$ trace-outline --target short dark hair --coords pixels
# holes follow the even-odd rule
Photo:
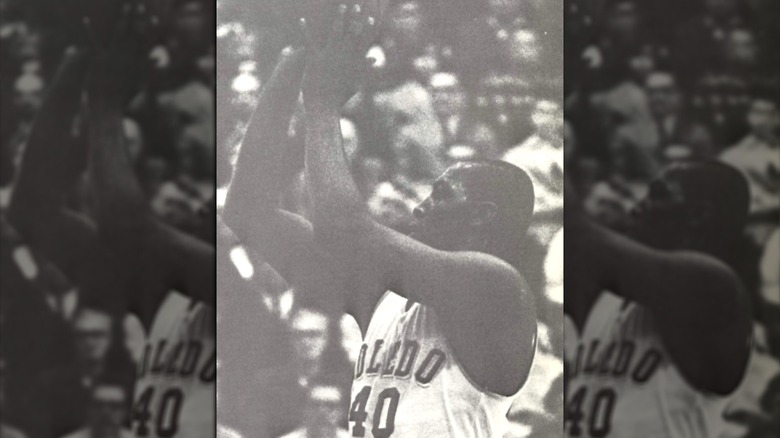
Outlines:
[[[749,210],[750,198],[747,180],[739,170],[723,162],[712,160],[685,160],[671,165],[665,169],[663,173],[678,173],[686,199],[695,202],[702,202],[711,205],[713,210],[713,215],[709,224],[709,228],[732,232],[740,232],[746,224]]]
[[[530,223],[534,209],[535,197],[533,184],[531,179],[525,171],[514,165],[503,161],[495,160],[479,160],[460,163],[453,166],[453,170],[464,169],[477,169],[485,171],[473,173],[469,177],[473,183],[468,188],[470,195],[480,200],[493,202],[498,208],[497,222],[501,230],[516,230],[518,237],[524,235]]]

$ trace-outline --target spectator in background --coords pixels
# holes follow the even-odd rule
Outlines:
[[[470,153],[465,150],[458,151],[458,145],[451,147],[448,151],[448,156],[450,165],[454,164],[458,161],[490,160],[499,158],[504,148],[500,137],[493,125],[489,123],[481,121],[476,121],[466,127],[462,135],[462,139],[464,144],[459,147],[465,147]]]
[[[604,6],[604,17],[602,25],[596,30],[596,36],[589,46],[584,49],[581,60],[585,63],[584,68],[589,79],[595,81],[594,86],[600,88],[628,78],[632,59],[639,54],[644,41],[644,36],[642,30],[642,18],[639,1],[633,0],[607,0]]]
[[[328,327],[329,321],[326,315],[319,311],[311,309],[301,308],[291,318],[290,324],[292,331],[294,353],[295,357],[292,361],[298,368],[298,384],[303,387],[310,387],[314,379],[322,372],[322,357],[328,343]]]
[[[704,12],[680,24],[671,43],[675,51],[675,62],[677,69],[685,80],[689,81],[695,78],[705,71],[714,69],[717,64],[722,61],[721,54],[730,31],[745,25],[744,17],[739,12],[739,0],[702,0]]]
[[[131,438],[136,436],[123,427],[128,412],[129,394],[119,379],[115,381],[107,379],[95,384],[91,389],[86,423],[84,427],[62,438]]]
[[[27,419],[25,426],[31,438],[60,437],[76,430],[85,424],[88,414],[88,409],[95,385],[102,379],[107,372],[118,373],[125,376],[124,389],[128,394],[134,380],[133,367],[124,346],[116,343],[116,325],[110,315],[100,310],[91,308],[80,308],[73,317],[72,326],[75,341],[76,357],[72,363],[68,364],[59,363],[39,377],[24,403]]]
[[[746,113],[747,122],[751,131],[739,142],[725,151],[721,155],[722,160],[745,172],[751,185],[753,196],[751,207],[752,213],[777,207],[778,182],[778,144],[780,132],[780,111],[776,102],[770,98],[759,95],[753,97]]]
[[[630,211],[644,196],[647,192],[649,169],[648,171],[647,158],[638,149],[630,147],[621,147],[613,150],[608,170],[601,181],[593,185],[591,190],[584,199],[584,209],[593,217],[605,226],[618,230],[625,230],[629,223],[630,217]]]
[[[694,84],[695,95],[694,103],[702,118],[719,139],[721,148],[732,144],[740,139],[751,128],[746,124],[745,115],[751,99],[751,90],[762,89],[777,90],[776,72],[763,68],[760,61],[765,55],[759,52],[755,34],[750,28],[735,28],[727,33],[720,52],[721,62],[698,77]]]
[[[560,106],[552,101],[543,100],[538,102],[531,117],[535,129],[534,133],[522,143],[510,149],[504,154],[502,159],[526,171],[533,181],[535,196],[534,216],[545,215],[562,209],[563,195],[562,191],[563,177],[563,122]],[[549,241],[551,237],[544,241]]]
[[[433,75],[429,83],[429,91],[432,97],[433,106],[434,110],[443,129],[444,139],[444,145],[449,146],[457,142],[464,123],[463,117],[466,109],[466,94],[456,74],[448,72],[441,72]]]
[[[434,111],[432,98],[426,88],[416,81],[408,81],[395,88],[378,92],[373,97],[373,107],[376,121],[386,138],[375,140],[388,146],[384,152],[391,166],[390,172],[399,174],[412,181],[422,181],[431,182],[443,169],[443,135],[441,126]]]
[[[780,263],[780,228],[776,227],[768,239],[760,263],[760,295],[763,301],[763,314],[761,318],[766,328],[766,346],[774,357],[780,359],[780,273],[777,268]]]
[[[760,261],[759,268],[760,272],[759,297],[754,310],[756,317],[753,330],[754,348],[745,377],[737,392],[731,398],[724,414],[728,427],[718,438],[769,437],[780,427],[780,418],[773,414],[780,410],[780,293],[780,234],[775,221],[774,231],[768,241]]]
[[[539,90],[535,89],[535,84],[515,74],[493,71],[484,75],[476,86],[468,123],[474,124],[487,123],[495,132],[501,153],[507,148],[517,144],[533,133],[533,127],[530,116],[533,111],[535,102],[539,97]]]
[[[772,230],[772,222],[776,225],[778,212],[780,204],[780,112],[777,102],[769,98],[759,95],[751,100],[746,116],[750,131],[742,140],[721,154],[720,159],[743,172],[747,179],[750,189],[751,202],[750,207],[751,215],[758,218],[765,225],[759,230],[755,230],[760,234],[754,236],[761,247]]]
[[[426,55],[426,49],[430,42],[430,28],[428,20],[421,2],[417,0],[392,0],[384,11],[382,35],[379,48],[381,56],[384,60],[382,79],[389,84],[396,84],[411,80],[427,83],[425,75],[428,70],[424,62],[418,64],[418,60]]]
[[[346,415],[346,401],[340,388],[335,386],[317,384],[312,386],[308,396],[305,410],[304,421],[302,427],[282,437],[283,438],[347,438],[351,436],[347,430],[342,427],[341,422]]]
[[[657,126],[660,139],[659,150],[662,165],[667,164],[674,160],[695,158],[699,159],[711,157],[714,153],[713,137],[705,126],[695,121],[686,110],[685,98],[674,74],[667,71],[655,71],[647,76],[644,86],[648,99],[649,106]]]
[[[534,412],[549,412],[546,407],[538,403],[548,391],[547,385],[555,379],[555,356],[550,350],[550,336],[542,340],[542,333],[548,334],[549,324],[560,327],[560,321],[553,315],[556,307],[546,294],[555,281],[545,273],[544,263],[552,241],[562,224],[563,218],[563,171],[564,141],[563,119],[560,105],[552,101],[540,100],[536,104],[531,117],[534,127],[534,133],[519,145],[508,150],[501,159],[524,170],[529,176],[533,184],[535,198],[532,220],[524,241],[524,275],[532,290],[544,292],[544,299],[537,300],[537,314],[540,321],[540,339],[537,348],[537,364],[532,369],[532,373],[546,376],[540,378],[543,383],[540,387],[521,391],[520,396],[524,403],[524,409],[529,409]],[[548,370],[533,369],[538,367],[553,366]]]

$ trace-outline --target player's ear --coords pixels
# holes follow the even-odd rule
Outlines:
[[[491,223],[496,217],[498,213],[498,208],[495,203],[488,201],[483,201],[477,203],[472,213],[471,221],[472,225],[479,226]]]

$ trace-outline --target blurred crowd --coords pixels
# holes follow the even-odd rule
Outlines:
[[[593,218],[616,230],[624,230],[630,218],[630,209],[647,193],[649,183],[662,167],[680,160],[718,160],[740,170],[747,179],[750,192],[750,216],[743,242],[730,250],[727,262],[740,274],[752,304],[754,327],[754,351],[746,378],[724,414],[730,425],[723,437],[775,436],[778,426],[772,419],[780,408],[780,291],[778,287],[780,203],[780,80],[780,66],[776,44],[780,39],[780,3],[769,0],[685,0],[644,2],[636,0],[566,0],[565,5],[565,148],[567,172],[587,211]]]
[[[562,388],[562,284],[563,132],[562,6],[549,1],[493,0],[468,1],[389,0],[379,19],[379,38],[366,55],[374,61],[364,85],[343,109],[341,123],[345,151],[367,206],[378,221],[402,232],[409,229],[412,209],[429,194],[433,180],[453,163],[472,160],[505,160],[526,170],[534,182],[536,197],[534,221],[524,246],[524,275],[537,296],[539,323],[539,345],[533,373],[511,409],[512,436],[557,436],[561,430]],[[278,386],[271,401],[302,400],[273,418],[289,425],[274,431],[276,437],[295,428],[290,436],[335,436],[346,427],[352,371],[362,339],[353,318],[331,312],[319,297],[297,297],[273,271],[235,241],[230,255],[245,281],[231,288],[248,290],[231,298],[220,293],[219,299],[231,302],[218,305],[220,357],[219,416],[227,427],[251,437],[258,415],[245,415],[251,410],[252,388]],[[236,152],[264,81],[273,69],[279,51],[294,38],[295,24],[286,20],[294,3],[218,0],[217,33],[218,56],[217,93],[218,183],[223,197],[229,183]],[[306,216],[307,210],[302,181],[288,193],[287,207]],[[275,315],[276,327],[251,321],[258,314]],[[321,413],[335,408],[330,415],[305,415],[312,406]],[[250,368],[243,353],[250,349],[256,351]],[[291,372],[290,362],[296,376],[283,385],[285,372]],[[257,341],[263,336],[279,339],[277,343]]]
[[[143,328],[134,316],[121,321],[97,310],[79,307],[79,288],[16,232],[6,215],[27,138],[64,52],[70,47],[89,47],[82,25],[85,2],[58,2],[43,0],[0,0],[0,76],[2,105],[0,179],[0,222],[2,226],[0,270],[2,353],[0,357],[2,408],[2,436],[38,438],[126,436],[122,428],[130,418],[136,363],[142,352]],[[214,6],[207,0],[174,0],[171,20],[159,44],[150,52],[151,74],[126,111],[124,133],[136,173],[155,213],[183,231],[191,230],[215,189],[215,116],[214,112],[215,50],[213,34]],[[71,190],[66,201],[70,209],[90,217],[94,204],[86,183]],[[62,114],[73,121],[73,136],[82,136],[81,114]]]

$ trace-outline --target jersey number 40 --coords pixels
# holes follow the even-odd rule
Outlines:
[[[589,412],[585,412],[587,404],[585,400],[587,396],[587,389],[583,387],[577,390],[566,404],[565,415],[566,428],[570,437],[576,437],[583,436],[583,428],[581,423],[584,418],[587,422],[587,437],[598,438],[606,437],[609,433],[611,429],[612,414],[615,406],[616,396],[615,391],[610,388],[604,388],[598,391],[593,398]]]
[[[394,430],[395,424],[395,417],[397,410],[400,397],[399,391],[395,388],[386,388],[378,394],[372,421],[373,426],[371,432],[373,437],[378,438],[385,438],[390,437]],[[371,391],[371,386],[365,386],[355,397],[350,410],[348,420],[355,423],[352,429],[352,437],[365,437],[365,430],[364,423],[369,415],[366,409]]]
[[[170,388],[162,393],[160,402],[158,406],[158,411],[154,417],[156,420],[154,426],[154,437],[165,438],[173,437],[177,433],[179,425],[179,417],[183,401],[183,394],[180,388]],[[151,409],[155,391],[155,387],[148,387],[142,393],[133,407],[132,414],[133,426],[137,437],[144,437],[149,436],[150,430],[149,420],[152,416]]]

